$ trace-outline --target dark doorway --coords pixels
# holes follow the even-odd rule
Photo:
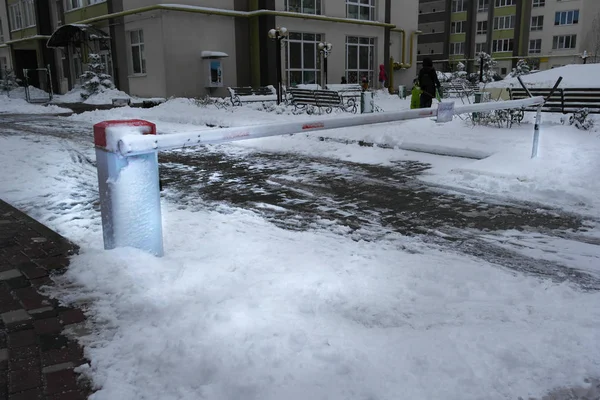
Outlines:
[[[15,50],[15,75],[24,83],[24,78],[23,69],[38,69],[37,58],[37,52],[34,50]],[[37,73],[31,73],[28,78],[29,84],[35,87],[39,88],[40,84],[39,77]]]

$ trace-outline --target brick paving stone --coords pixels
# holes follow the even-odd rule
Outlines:
[[[76,375],[72,369],[68,369],[50,373],[44,375],[46,383],[46,394],[50,395],[68,391],[78,390],[76,379]]]
[[[31,287],[27,287],[25,288],[15,289],[13,292],[23,305],[26,310],[37,309],[45,307],[50,305],[49,301],[43,296],[39,294],[35,288]]]
[[[51,318],[47,318],[34,321],[33,324],[35,331],[39,334],[57,334],[61,332],[63,328],[58,318],[54,317]]]
[[[45,319],[58,316],[58,312],[55,308],[51,307],[44,307],[38,309],[28,310],[28,313],[36,320]]]
[[[24,276],[31,281],[31,280],[46,277],[48,274],[46,270],[40,267],[36,264],[32,262],[27,262],[29,263],[22,264],[18,266],[19,269]]]
[[[69,342],[67,346],[63,348],[59,349],[54,349],[46,351],[41,353],[42,359],[42,367],[45,367],[58,364],[69,362],[73,362],[79,365],[83,358],[83,350],[78,344],[73,342]]]
[[[11,360],[8,364],[8,366],[11,371],[15,370],[24,369],[28,369],[41,370],[41,365],[38,355],[37,357],[32,358],[16,360]]]
[[[43,400],[43,393],[41,389],[33,389],[29,390],[14,394],[9,396],[7,400]]]
[[[85,316],[81,310],[77,309],[67,309],[69,310],[59,312],[59,317],[61,321],[64,325],[68,325],[76,323],[82,322],[85,320]]]
[[[13,394],[27,390],[37,388],[42,386],[41,372],[39,370],[21,369],[22,370],[9,371],[9,393]]]
[[[31,285],[37,288],[39,288],[43,286],[49,286],[53,285],[53,283],[52,279],[47,276],[43,277],[30,280]],[[45,269],[44,272],[45,270],[47,274],[47,272]]]
[[[8,258],[7,257],[7,261],[11,264],[16,266],[25,262],[31,261],[29,260],[31,259],[24,254],[20,252],[15,254]]]
[[[23,275],[21,273],[18,269],[13,269],[6,271],[0,272],[0,281],[5,281],[11,279],[17,278]]]
[[[88,397],[78,391],[67,391],[69,392],[65,392],[47,396],[47,400],[84,400]]]
[[[46,334],[44,335],[38,335],[38,340],[39,338],[41,348],[43,352],[54,349],[60,349],[66,347],[68,343],[68,339],[66,336],[58,334]]]
[[[45,374],[51,373],[59,371],[68,369],[72,369],[76,367],[74,363],[72,362],[65,362],[67,363],[58,364],[45,367],[42,369],[42,373]]]
[[[35,332],[32,328],[31,330],[26,330],[9,333],[8,338],[8,342],[10,349],[14,348],[26,346],[35,345],[36,343],[36,336]]]
[[[24,276],[20,276],[15,278],[11,279],[5,281],[9,288],[11,289],[15,289],[22,288],[30,286],[30,284],[28,280]]]
[[[12,361],[25,359],[29,359],[39,357],[40,349],[37,345],[29,345],[31,346],[20,347],[12,349],[9,349],[9,360]]]
[[[7,312],[0,314],[0,317],[4,323],[4,324],[8,325],[16,323],[30,320],[31,316],[23,309]]]

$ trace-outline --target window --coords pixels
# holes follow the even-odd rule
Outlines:
[[[501,30],[514,29],[515,23],[515,16],[513,15],[511,16],[495,17],[494,20],[494,30]]]
[[[493,40],[492,45],[492,52],[512,52],[514,47],[514,40],[512,39],[500,39],[496,40]]]
[[[22,6],[23,24],[25,28],[30,27],[36,26],[35,9],[33,0],[25,0],[21,2]]]
[[[285,5],[285,10],[287,11],[300,13],[321,15],[321,0],[286,0]]]
[[[545,0],[533,0],[533,1],[532,7],[535,8],[540,7],[544,7],[545,5]]]
[[[3,43],[4,42],[3,25],[1,18],[0,20],[0,43]]]
[[[555,12],[555,25],[568,25],[577,24],[579,19],[579,10],[573,10],[569,11]]]
[[[466,29],[466,21],[459,21],[457,22],[452,22],[451,25],[451,33],[464,33],[466,32],[465,27]]]
[[[466,11],[465,1],[463,0],[452,0],[451,12],[461,12]]]
[[[77,9],[83,7],[83,0],[66,0],[67,4],[67,10],[72,10]]]
[[[489,6],[489,1],[491,0],[478,0],[478,12],[488,12]]]
[[[487,54],[487,43],[476,43],[475,48],[475,53],[477,54],[482,52],[486,52]]]
[[[100,3],[108,1],[106,0],[88,0],[89,5],[97,4]]]
[[[488,21],[478,21],[477,24],[477,28],[476,33],[479,34],[487,34],[487,29]]]
[[[513,6],[516,4],[516,0],[495,0],[495,6],[498,7]]]
[[[464,42],[460,42],[456,43],[450,43],[450,55],[463,55],[464,53]]]
[[[531,22],[531,26],[530,30],[533,31],[539,31],[543,30],[543,21],[544,17],[542,16],[533,16]]]
[[[134,74],[146,74],[146,62],[144,52],[144,45],[143,30],[138,31],[133,31],[129,32],[130,36],[131,49],[132,59],[132,68],[131,72]]]
[[[529,40],[529,54],[539,54],[541,53],[541,49],[542,39],[535,39],[533,40]]]
[[[10,26],[11,31],[13,31],[18,30],[23,28],[22,13],[20,3],[16,3],[9,6]]]
[[[347,10],[347,16],[348,18],[364,20],[375,20],[375,0],[346,0]]]
[[[7,68],[8,67],[7,62],[7,58],[5,57],[0,57],[0,78],[4,78],[4,75]]]
[[[320,54],[318,50],[318,43],[322,41],[323,36],[319,34],[301,33],[291,32],[288,37],[286,57],[287,75],[287,81],[289,85],[302,84],[317,84],[321,82],[320,65]]]
[[[346,37],[346,54],[347,58],[346,67],[346,74],[348,83],[360,83],[365,76],[370,84],[374,83],[374,66],[375,44],[375,38],[357,37]]]
[[[564,49],[572,49],[576,47],[576,35],[565,35],[563,36],[554,36],[553,39],[553,44],[552,48],[555,49],[559,50]]]

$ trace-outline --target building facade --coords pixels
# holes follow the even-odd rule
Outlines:
[[[80,76],[86,68],[88,53],[99,53],[118,88],[133,95],[152,97],[227,95],[226,87],[276,84],[277,70],[275,61],[279,50],[284,71],[283,80],[286,85],[330,83],[340,83],[343,76],[350,84],[367,79],[371,87],[378,86],[379,66],[383,64],[390,71],[390,58],[394,58],[396,68],[393,73],[396,84],[410,84],[416,73],[416,47],[411,44],[416,40],[418,3],[414,1],[399,2],[394,0],[180,0],[175,4],[165,4],[154,0],[0,0],[0,22],[3,28],[9,20],[13,22],[4,43],[0,45],[0,62],[5,54],[7,64],[17,69],[24,65],[51,66],[55,91],[63,93],[81,83]],[[44,20],[34,27],[27,23],[30,3],[35,3]],[[272,40],[268,34],[272,28],[287,27],[287,36],[281,41]],[[325,78],[324,52],[319,47],[319,43],[331,43]],[[35,50],[35,57],[20,52],[24,49]],[[23,3],[18,13],[13,3]],[[12,29],[20,22],[21,29]]]
[[[491,55],[497,62],[497,72],[503,76],[510,72],[520,57],[526,59],[536,68],[545,69],[567,64],[583,62],[582,56],[586,51],[593,63],[600,54],[600,1],[596,0],[419,0],[419,29],[423,32],[420,36],[418,49],[420,62],[425,57],[431,57],[439,69],[447,71],[453,69],[459,61],[464,63],[469,71],[478,69],[474,64],[476,54],[483,51]]]

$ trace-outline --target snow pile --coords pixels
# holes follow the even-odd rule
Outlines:
[[[41,105],[31,104],[20,98],[14,98],[4,95],[0,95],[0,114],[68,114],[72,113],[72,110],[59,107],[55,105],[49,105],[45,106]]]
[[[93,395],[96,400],[121,398],[176,399],[295,399],[318,398],[336,399],[395,398],[397,394],[416,399],[457,399],[539,397],[555,386],[582,384],[581,377],[597,375],[597,361],[600,357],[596,323],[600,318],[600,294],[583,294],[567,285],[557,285],[518,275],[462,256],[438,252],[393,233],[374,242],[354,241],[348,235],[317,231],[302,232],[279,229],[251,212],[222,207],[222,212],[177,210],[175,205],[166,205],[166,257],[156,258],[130,248],[106,252],[89,242],[67,271],[62,299],[89,304],[89,316],[97,324],[93,334],[83,338],[93,365],[83,369],[102,389]]]
[[[46,92],[40,89],[30,85],[28,88],[30,96],[30,98],[35,99],[49,99],[49,93]],[[26,100],[26,91],[24,86],[20,86],[10,91],[9,96],[12,99],[21,99]]]
[[[83,102],[82,93],[86,92],[80,88],[76,88],[63,95],[55,95],[53,102],[56,103],[80,103],[100,105],[108,105],[112,104],[112,99],[117,98],[123,98],[130,99],[131,97],[125,92],[115,89],[108,89],[101,87],[99,92],[92,95]]]
[[[528,87],[552,88],[560,76],[564,77],[559,87],[564,88],[600,88],[600,82],[594,83],[593,77],[600,76],[600,64],[574,64],[552,69],[529,74],[520,77],[525,82]],[[487,84],[486,88],[506,88],[511,86],[521,87],[516,77]]]

